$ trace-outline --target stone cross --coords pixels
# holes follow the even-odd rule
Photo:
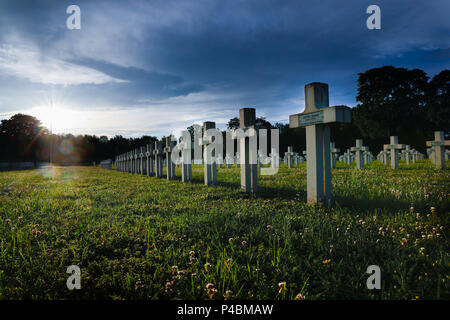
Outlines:
[[[290,116],[290,128],[306,127],[307,176],[307,198],[309,203],[314,203],[321,202],[325,204],[330,204],[332,200],[331,167],[330,152],[330,129],[327,124],[338,122],[351,122],[351,115],[350,108],[341,106],[329,107],[329,102],[328,85],[324,83],[316,83],[307,84],[305,87],[305,109],[303,113]]]
[[[296,152],[294,152],[294,162],[295,166],[298,166],[300,162],[300,157],[298,153]]]
[[[337,148],[336,149],[334,141],[330,143],[331,161],[331,168],[334,169],[336,168],[336,161],[338,160],[338,156],[340,151],[341,150]]]
[[[368,150],[363,153],[364,160],[364,164],[369,164],[373,161],[373,157],[372,153]]]
[[[139,149],[136,148],[134,151],[134,156],[133,154],[134,162],[133,173],[137,174],[139,170],[139,162],[138,157],[139,153]]]
[[[378,155],[377,156],[377,160],[381,162],[382,164],[383,162],[383,158],[384,156],[383,151],[380,151]]]
[[[100,162],[100,167],[104,169],[108,169],[111,170],[112,168],[112,160],[110,159],[106,159],[108,160],[104,160]]]
[[[163,153],[162,148],[162,142],[160,141],[155,141],[155,146],[153,152],[153,153],[155,157],[155,173],[156,177],[161,178],[162,178],[163,174],[163,170],[162,157]]]
[[[382,160],[383,164],[387,165],[389,161],[389,156],[390,154],[388,149],[388,145],[384,145],[383,147],[382,156]]]
[[[140,149],[138,148],[137,147],[134,151],[134,173],[137,174],[139,173],[139,165],[140,167],[139,163],[140,157],[139,159]]]
[[[134,161],[134,155],[132,149],[129,153],[128,151],[128,171],[129,173],[133,173]]]
[[[153,176],[154,174],[154,168],[153,153],[153,149],[154,149],[152,144],[147,144],[146,148],[147,150],[145,153],[147,159],[146,168],[146,172],[148,176]]]
[[[403,151],[404,157],[407,165],[410,165],[412,156],[412,152],[409,145],[406,145],[404,150]]]
[[[433,164],[436,164],[435,157],[435,152],[433,148],[427,148],[427,155],[429,159],[430,159]]]
[[[133,151],[130,151],[129,154],[129,172],[132,173],[133,173],[134,162],[134,158]]]
[[[191,139],[191,136],[188,131],[184,131],[183,136],[183,140],[182,144],[183,144],[181,152],[182,161],[181,166],[181,176],[182,182],[186,183],[192,181],[192,155],[193,147]]]
[[[272,167],[276,169],[279,168],[280,162],[280,158],[275,148],[272,148],[272,152],[269,155],[269,156],[271,159]]]
[[[140,148],[139,159],[140,157],[139,164],[139,172],[140,174],[144,174],[144,170],[145,166],[144,159],[145,153],[144,148],[142,145]]]
[[[131,150],[129,153],[129,165],[128,172],[131,173],[133,172],[133,166],[134,158],[133,153]]]
[[[445,140],[444,133],[444,131],[435,131],[434,133],[435,137],[434,141],[427,141],[426,144],[427,146],[431,147],[434,152],[435,165],[437,169],[445,170],[445,146],[450,146],[450,140]]]
[[[292,168],[293,166],[293,160],[292,158],[294,154],[292,146],[288,146],[288,150],[289,151],[285,152],[285,157],[287,161],[287,164],[288,168]]]
[[[385,145],[383,146],[387,148],[385,149],[389,149],[391,154],[391,168],[394,169],[398,169],[398,155],[400,150],[404,149],[405,145],[401,144],[398,143],[398,137],[396,136],[391,136],[390,139],[390,143],[389,145]]]
[[[210,152],[208,146],[213,142],[211,137],[201,139],[204,146],[204,184],[207,186],[212,185],[217,183],[217,168],[215,156],[215,149]],[[205,136],[208,129],[216,129],[216,123],[207,121],[203,123],[203,130]]]
[[[411,159],[413,164],[417,162],[416,161],[419,159],[417,157],[418,151],[414,149],[412,149],[411,152]]]
[[[351,160],[352,154],[348,148],[347,150],[344,154],[344,162],[348,165],[352,164],[351,163]]]
[[[241,187],[245,192],[252,193],[257,193],[257,150],[253,150],[250,147],[250,137],[240,138],[239,144],[240,144],[241,160],[242,164],[241,169]],[[245,130],[254,129],[255,125],[255,114],[256,112],[254,108],[243,108],[239,110],[240,120],[240,129]]]
[[[135,164],[134,151],[133,149],[131,152],[130,150],[130,166],[129,171],[130,173],[134,173]]]
[[[362,161],[364,165],[368,164],[369,162],[369,153],[366,149],[366,151],[363,151],[362,156]]]
[[[175,178],[175,166],[171,158],[171,156],[174,146],[175,142],[171,141],[171,136],[170,136],[166,138],[166,145],[163,151],[166,155],[166,168],[167,176],[166,176],[168,180],[171,180]]]
[[[362,155],[363,155],[363,152],[367,151],[367,147],[363,146],[363,140],[361,139],[357,139],[356,142],[356,146],[351,148],[351,152],[352,151],[356,153],[356,165],[357,169],[363,169],[364,167],[364,163]]]

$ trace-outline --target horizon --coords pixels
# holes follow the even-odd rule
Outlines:
[[[68,1],[38,1],[31,3],[4,1],[0,4],[0,117],[4,120],[17,113],[33,115],[56,134],[91,135],[113,137],[118,134],[127,137],[179,135],[187,126],[213,120],[221,130],[225,130],[228,120],[237,116],[240,107],[256,107],[256,117],[264,117],[271,123],[288,123],[289,115],[302,111],[304,107],[304,84],[317,81],[329,84],[330,105],[356,106],[357,78],[359,72],[387,65],[425,71],[430,78],[448,67],[450,55],[450,23],[446,16],[450,3],[437,0],[410,6],[408,1],[381,2],[381,30],[368,30],[366,25],[368,1],[337,3],[330,1],[308,4],[291,1],[281,5],[275,1],[241,2],[228,3],[187,1],[181,3],[137,0],[117,3],[76,1],[81,10],[81,30],[69,30],[66,26]]]

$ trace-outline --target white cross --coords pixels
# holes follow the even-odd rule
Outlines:
[[[434,152],[435,162],[436,168],[441,170],[445,169],[445,146],[450,146],[450,140],[445,140],[444,133],[444,131],[435,131],[434,133],[435,137],[435,141],[428,141],[427,140],[426,145],[431,147]]]

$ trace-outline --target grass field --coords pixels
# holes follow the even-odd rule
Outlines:
[[[427,160],[407,168],[402,163],[400,170],[394,171],[376,162],[361,172],[341,164],[333,173],[334,206],[330,208],[306,205],[306,170],[304,164],[295,169],[281,168],[278,175],[259,177],[260,194],[254,196],[243,193],[239,187],[239,169],[218,169],[218,186],[204,187],[201,167],[194,168],[194,183],[183,185],[177,168],[177,180],[171,181],[90,167],[69,167],[0,173],[0,299],[340,299],[449,299],[449,250],[448,233],[450,205],[450,170],[436,171]],[[368,265],[378,265],[381,269],[382,290],[369,290],[366,286]],[[67,267],[76,264],[81,268],[81,290],[67,290]]]

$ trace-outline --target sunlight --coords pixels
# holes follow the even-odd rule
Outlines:
[[[72,110],[68,108],[60,106],[41,106],[35,107],[29,110],[29,113],[36,117],[42,122],[43,126],[47,127],[50,131],[51,127],[54,133],[66,133],[70,132],[75,129],[79,128],[83,123],[83,117],[81,112],[79,111]]]

